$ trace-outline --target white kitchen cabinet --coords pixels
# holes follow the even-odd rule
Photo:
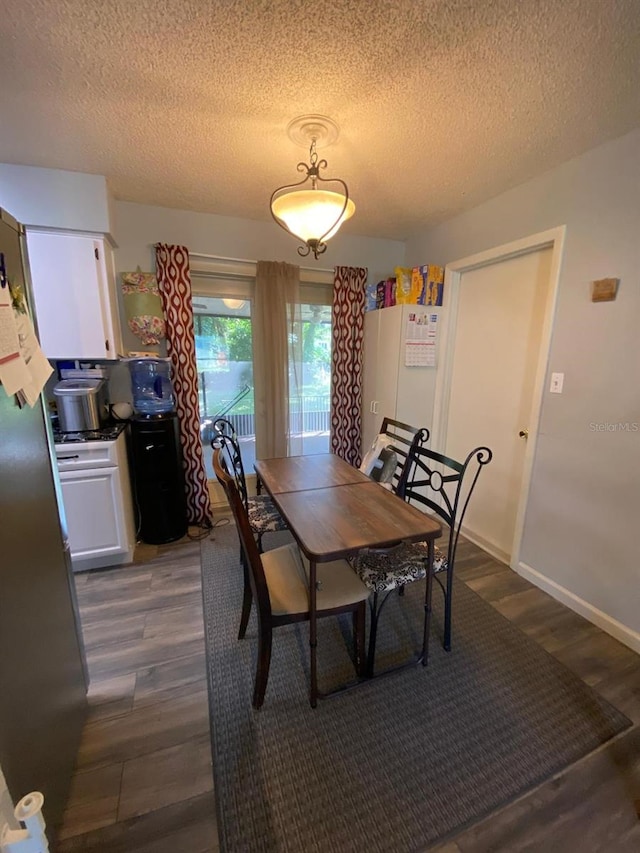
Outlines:
[[[27,246],[40,344],[45,355],[51,359],[89,359],[93,360],[116,359],[122,351],[112,249],[103,235],[95,235],[27,229]]]
[[[124,433],[115,441],[97,441],[57,444],[56,451],[62,489],[63,502],[73,570],[78,571],[130,562],[133,556],[135,538],[131,492]]]
[[[426,367],[406,367],[405,362],[405,345],[408,315],[412,312],[423,311],[439,314],[443,309],[433,306],[398,305],[393,307],[370,311],[365,314],[363,354],[363,390],[362,453],[366,452],[379,432],[384,417],[389,417],[416,427],[427,427],[431,433],[435,390],[436,368]],[[439,339],[436,344],[436,359],[439,351]]]

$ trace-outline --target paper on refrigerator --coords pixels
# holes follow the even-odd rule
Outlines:
[[[20,345],[17,326],[9,286],[4,278],[0,282],[0,382],[9,396],[15,394],[25,383],[30,381],[30,375],[25,362],[20,353]]]
[[[3,257],[0,252],[0,382],[8,396],[16,394],[21,405],[27,402],[31,407],[35,404],[46,381],[53,371],[51,366],[41,351],[34,329],[23,299],[17,299],[18,308],[5,272]]]

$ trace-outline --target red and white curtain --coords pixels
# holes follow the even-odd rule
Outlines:
[[[366,300],[365,296],[367,268],[336,267],[334,271],[334,282],[332,312],[332,365],[331,388],[331,422],[330,441],[331,451],[355,466],[359,466],[361,438],[364,317]]]
[[[185,472],[188,519],[191,524],[210,527],[212,514],[200,434],[200,418],[191,286],[188,249],[184,246],[156,244],[156,272],[166,323],[167,354],[171,359],[173,371],[173,387],[180,427],[180,434]]]

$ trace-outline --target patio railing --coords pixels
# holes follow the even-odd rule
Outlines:
[[[295,401],[290,412],[292,432],[299,433],[329,432],[330,418],[330,407],[329,394],[325,395],[304,396],[300,402]],[[230,411],[224,415],[233,425],[239,437],[255,436],[255,413],[236,413]],[[209,442],[213,436],[212,426],[215,415],[206,415],[201,418],[201,435],[203,442]],[[223,400],[219,410],[225,408]]]

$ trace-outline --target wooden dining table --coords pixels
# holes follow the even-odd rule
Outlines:
[[[334,454],[314,455],[257,460],[255,470],[266,490],[271,496],[310,565],[309,591],[310,703],[315,708],[319,697],[317,681],[317,639],[316,564],[350,557],[367,548],[388,548],[399,542],[425,541],[428,545],[427,586],[427,608],[431,606],[434,542],[441,534],[441,526],[437,521],[406,502]]]

